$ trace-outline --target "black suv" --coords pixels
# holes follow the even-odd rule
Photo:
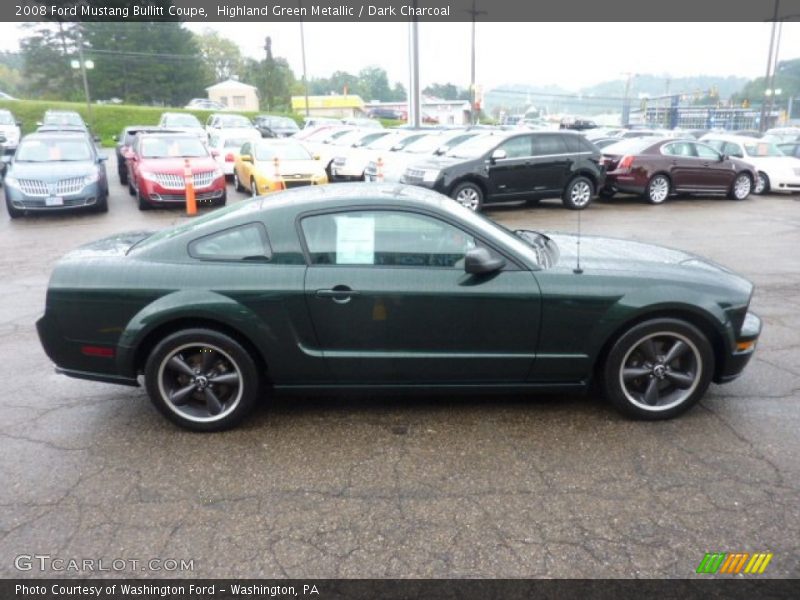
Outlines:
[[[542,198],[560,196],[567,208],[578,210],[586,208],[604,183],[605,173],[600,150],[578,133],[559,131],[558,132],[492,133],[479,136],[455,147],[446,156],[415,164],[408,168],[401,179],[402,183],[424,186],[448,195],[471,210],[478,211],[484,204],[516,200],[537,201]]]

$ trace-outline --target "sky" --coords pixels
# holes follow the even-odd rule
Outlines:
[[[508,83],[557,85],[569,91],[608,80],[620,79],[628,72],[677,77],[699,75],[758,77],[765,73],[771,23],[477,23],[477,83],[487,90]],[[355,73],[365,66],[378,65],[386,69],[391,82],[400,81],[408,88],[408,47],[409,27],[408,23],[306,23],[304,27],[308,77],[326,77],[338,69]],[[467,88],[470,77],[470,23],[419,23],[421,85],[451,82]],[[262,57],[265,36],[272,36],[274,55],[286,57],[297,75],[302,74],[300,23],[236,22],[188,23],[194,32],[210,28],[237,42],[245,56]],[[784,22],[779,59],[800,58],[800,22]],[[0,50],[16,50],[22,34],[18,24],[0,23]]]

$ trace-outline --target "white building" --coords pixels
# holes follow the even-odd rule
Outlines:
[[[426,123],[437,123],[443,125],[468,125],[470,121],[470,105],[468,101],[460,100],[445,100],[429,97],[423,97],[421,102],[422,120]],[[401,114],[403,118],[407,118],[408,112],[408,104],[405,100],[400,102],[370,102],[365,105],[366,110],[382,109],[393,110]]]
[[[228,79],[206,88],[208,97],[210,100],[218,102],[230,109],[241,111],[259,111],[259,101],[257,88],[253,86],[232,79]]]

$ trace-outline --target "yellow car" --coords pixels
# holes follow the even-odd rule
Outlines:
[[[233,169],[234,183],[237,191],[248,191],[254,196],[306,185],[318,185],[328,183],[327,176],[321,162],[297,141],[281,139],[264,139],[243,144]]]

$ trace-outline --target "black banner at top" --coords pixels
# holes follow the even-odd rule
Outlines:
[[[4,0],[0,5],[0,21],[29,21],[46,20],[79,21],[103,20],[114,21],[143,21],[176,20],[202,22],[237,21],[291,22],[299,20],[325,22],[357,21],[376,22],[419,20],[437,22],[482,21],[503,22],[536,21],[632,22],[673,21],[694,22],[800,20],[800,0],[607,0],[286,0],[80,0]]]

